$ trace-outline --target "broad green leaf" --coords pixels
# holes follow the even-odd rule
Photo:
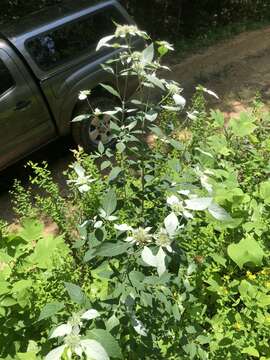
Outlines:
[[[108,177],[108,181],[111,182],[115,180],[121,172],[122,171],[120,167],[114,167],[111,171]]]
[[[121,142],[120,142],[116,144],[116,148],[119,153],[123,153],[123,152],[126,148],[125,144]]]
[[[87,337],[91,339],[95,340],[103,346],[109,356],[110,357],[115,358],[122,359],[122,354],[121,349],[119,345],[112,335],[107,330],[99,329],[94,329],[87,332]]]
[[[214,120],[214,125],[217,127],[223,127],[225,122],[224,114],[219,110],[212,110],[210,111],[211,117],[211,119]]]
[[[51,317],[64,308],[64,304],[62,303],[57,302],[53,302],[45,305],[43,309],[42,309],[38,319],[38,321],[40,321],[44,319],[50,318]]]
[[[71,300],[75,302],[80,305],[82,305],[85,303],[86,297],[84,293],[80,287],[72,283],[66,282],[64,284],[69,295]]]
[[[34,252],[27,258],[27,262],[36,266],[43,269],[48,269],[52,268],[55,262],[55,257],[60,253],[62,258],[70,252],[62,236],[54,237],[50,234],[49,236],[41,238],[37,243],[35,247]]]
[[[248,347],[243,348],[242,352],[243,354],[247,354],[254,357],[259,358],[260,356],[260,355],[256,348],[250,346]]]
[[[9,307],[13,306],[17,304],[17,302],[14,298],[10,297],[8,297],[4,298],[4,299],[0,301],[0,306],[3,307]]]
[[[238,265],[241,270],[245,264],[250,262],[254,265],[259,266],[262,264],[262,261],[265,254],[256,240],[248,236],[240,241],[238,244],[230,244],[228,247],[228,254],[233,261]]]
[[[36,220],[31,219],[27,219],[23,221],[23,227],[21,231],[19,232],[19,236],[23,239],[28,242],[30,242],[34,241],[38,239],[42,236],[42,234],[44,227],[42,223]]]
[[[205,197],[201,198],[195,198],[193,199],[185,200],[186,208],[190,210],[202,211],[208,209],[208,208],[212,202],[213,199],[210,197]]]
[[[16,282],[13,285],[12,289],[12,293],[17,293],[22,292],[27,289],[31,287],[33,286],[31,285],[33,285],[31,280],[20,280]]]
[[[0,296],[3,295],[7,294],[11,291],[9,282],[5,281],[0,281]]]
[[[257,298],[258,304],[258,306],[265,308],[263,307],[269,307],[270,303],[270,295],[265,294],[261,293]]]
[[[100,168],[101,170],[102,171],[107,168],[111,166],[111,162],[109,161],[103,161],[101,164]]]
[[[71,334],[72,330],[72,328],[71,324],[64,324],[60,325],[55,328],[50,336],[50,339],[59,337],[63,337],[67,335]]]
[[[88,340],[81,340],[81,342],[80,343],[87,357],[87,358],[95,360],[109,360],[109,357],[106,351],[102,345],[98,342],[95,340],[91,340],[86,339]]]
[[[112,87],[112,86],[104,84],[100,84],[103,88],[113,95],[119,98],[120,100],[121,98],[120,94]]]
[[[142,51],[142,61],[144,64],[151,63],[153,61],[154,55],[154,44],[152,43]]]
[[[266,204],[270,204],[270,181],[267,181],[260,183],[259,192],[260,196],[264,201]]]
[[[109,35],[104,37],[100,40],[99,41],[97,45],[96,50],[97,51],[99,51],[102,47],[106,46],[109,42],[111,40],[114,38],[114,35]]]
[[[45,358],[45,360],[61,360],[62,355],[65,349],[66,345],[62,345],[58,347],[49,352]]]
[[[106,324],[106,327],[107,331],[111,331],[114,328],[120,324],[120,322],[115,315],[112,315],[108,320]]]
[[[236,118],[232,119],[229,123],[229,127],[231,128],[234,135],[240,137],[244,137],[249,135],[256,129],[256,125],[254,123],[254,117],[250,114],[243,112],[242,111],[239,118]]]
[[[228,221],[232,220],[232,217],[228,214],[226,210],[217,204],[212,202],[208,208],[209,213],[216,219],[220,221]]]
[[[230,155],[232,151],[229,147],[226,138],[223,134],[217,134],[219,135],[215,135],[208,137],[207,142],[214,154],[220,154],[226,156]]]
[[[107,216],[109,216],[115,212],[117,205],[117,198],[114,189],[110,189],[106,194],[104,197],[101,202],[102,208],[105,212]]]
[[[112,257],[120,255],[127,252],[126,251],[133,245],[129,243],[120,242],[116,243],[109,242],[105,242],[98,247],[95,250],[94,256],[108,257]]]
[[[153,75],[147,75],[146,78],[148,81],[157,87],[158,87],[163,90],[165,90],[163,83],[160,79]]]
[[[84,120],[89,119],[91,115],[89,114],[81,114],[83,115],[79,115],[72,120],[72,122],[80,122]]]
[[[96,318],[100,316],[100,314],[97,310],[93,309],[90,309],[88,310],[82,314],[81,319],[87,320],[91,320]]]

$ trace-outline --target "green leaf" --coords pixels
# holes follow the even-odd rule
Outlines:
[[[36,266],[42,269],[49,269],[53,267],[55,262],[55,258],[61,254],[61,258],[68,254],[69,250],[62,236],[54,237],[51,235],[40,239],[37,243],[33,253],[27,258],[27,262]]]
[[[72,283],[66,282],[64,284],[69,295],[71,300],[75,302],[80,305],[82,305],[85,303],[86,299],[86,297],[84,293],[79,286],[76,285]]]
[[[249,236],[240,241],[238,244],[230,244],[227,249],[229,257],[238,265],[241,270],[245,264],[250,262],[251,263],[259,267],[262,263],[263,258],[265,254],[264,252],[259,245],[254,239]]]
[[[80,343],[86,355],[87,360],[88,359],[99,360],[109,360],[109,357],[106,351],[102,345],[98,342],[95,340],[89,339],[85,339],[87,340],[81,340]]]
[[[185,200],[186,206],[186,208],[190,210],[201,211],[208,209],[208,208],[211,204],[213,199],[210,197],[204,197],[202,198],[194,198],[189,200]]]
[[[4,299],[0,301],[0,306],[3,307],[9,307],[13,306],[17,304],[17,301],[11,297],[8,297],[4,298]]]
[[[57,302],[53,302],[45,305],[43,309],[42,309],[38,319],[38,321],[40,321],[51,317],[64,308],[65,305],[62,303]]]
[[[102,171],[107,168],[111,166],[111,162],[109,161],[103,161],[101,164],[100,168],[101,170]]]
[[[98,150],[100,154],[103,154],[105,150],[105,148],[102,142],[100,141],[98,145]]]
[[[120,324],[120,322],[116,317],[115,315],[112,315],[108,320],[106,324],[106,327],[107,331],[111,331],[114,328]]]
[[[259,191],[260,196],[264,201],[266,204],[270,204],[270,181],[265,181],[260,184]]]
[[[97,45],[96,50],[97,51],[101,50],[99,49],[107,45],[114,37],[114,35],[109,35],[104,37],[100,40],[99,41]]]
[[[30,351],[31,352],[22,353],[18,353],[16,354],[16,358],[19,360],[37,360],[36,354],[35,353]]]
[[[4,281],[0,281],[0,296],[3,295],[4,295],[10,292],[10,286],[9,282]]]
[[[40,238],[44,229],[44,227],[42,223],[36,220],[31,219],[27,219],[23,221],[23,229],[19,232],[19,236],[23,239],[28,242],[31,242],[36,240]]]
[[[106,90],[113,95],[119,98],[120,100],[121,98],[120,94],[112,87],[113,86],[103,84],[101,83],[100,85]]]
[[[208,208],[209,213],[216,219],[220,221],[228,221],[232,220],[232,217],[228,214],[226,210],[217,204],[215,203],[211,203],[211,204]]]
[[[146,64],[152,62],[154,58],[154,44],[152,43],[142,51],[142,62]]]
[[[106,242],[102,244],[97,248],[96,247],[95,252],[94,256],[108,257],[112,257],[120,255],[127,252],[126,251],[133,245],[129,243],[120,242],[118,243],[108,242]]]
[[[231,120],[229,123],[229,127],[231,128],[234,135],[240,137],[244,137],[249,135],[256,129],[256,125],[254,123],[254,117],[250,114],[243,112],[240,115],[239,119],[236,118]]]
[[[260,357],[260,355],[258,351],[257,352],[256,348],[249,346],[250,347],[245,347],[242,351],[243,354],[247,354],[254,357],[258,357],[256,358]]]
[[[121,142],[120,142],[116,144],[116,148],[119,153],[122,153],[126,148],[125,144]]]
[[[105,212],[107,216],[109,216],[115,212],[117,205],[117,199],[115,191],[112,189],[110,189],[106,194],[102,200],[101,202],[102,208]]]
[[[89,114],[81,114],[83,115],[79,115],[72,120],[72,122],[80,122],[84,120],[89,119],[91,115]]]
[[[91,339],[95,340],[101,344],[104,348],[109,356],[113,358],[122,358],[122,354],[121,349],[117,342],[114,338],[108,331],[101,329],[94,329],[90,331],[87,331],[87,337]]]
[[[165,90],[163,83],[160,79],[153,75],[147,75],[146,77],[148,81],[157,87],[158,87],[163,90]]]
[[[121,172],[122,171],[120,167],[114,167],[111,171],[108,177],[108,181],[111,182],[115,180]]]
[[[217,127],[223,127],[225,122],[224,114],[219,110],[211,110],[210,115],[211,113],[211,119],[214,120],[214,125]]]

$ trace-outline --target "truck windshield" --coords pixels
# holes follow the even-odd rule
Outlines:
[[[103,37],[114,33],[115,26],[114,23],[123,24],[126,22],[123,16],[116,8],[111,6],[112,7],[107,7],[98,12],[68,23],[58,28],[54,29],[49,32],[41,34],[27,41],[26,46],[32,58],[41,69],[45,71],[51,70],[57,66],[70,61],[86,53],[94,54],[98,41]]]

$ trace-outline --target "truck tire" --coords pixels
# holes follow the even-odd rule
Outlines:
[[[112,147],[115,141],[112,137],[110,130],[110,121],[111,119],[109,115],[102,115],[97,117],[93,116],[87,119],[83,120],[79,122],[72,123],[72,134],[73,138],[77,145],[82,146],[85,151],[89,153],[93,151],[97,150],[99,142],[101,141],[105,147]],[[109,97],[101,96],[94,99],[90,101],[92,109],[94,110],[97,108],[102,111],[106,111],[115,109],[113,108],[120,105],[118,101],[114,99]],[[84,114],[91,114],[91,110],[86,100],[75,110],[74,117]]]

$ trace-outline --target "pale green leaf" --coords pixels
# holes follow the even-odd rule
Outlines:
[[[233,261],[238,265],[241,270],[245,264],[250,262],[254,265],[259,266],[262,264],[262,261],[265,254],[256,240],[248,236],[240,241],[238,244],[230,244],[228,247],[228,254]]]
[[[109,360],[109,357],[106,351],[102,345],[98,342],[94,340],[87,339],[85,340],[81,340],[81,345],[84,351],[84,352],[89,359],[96,360]]]

